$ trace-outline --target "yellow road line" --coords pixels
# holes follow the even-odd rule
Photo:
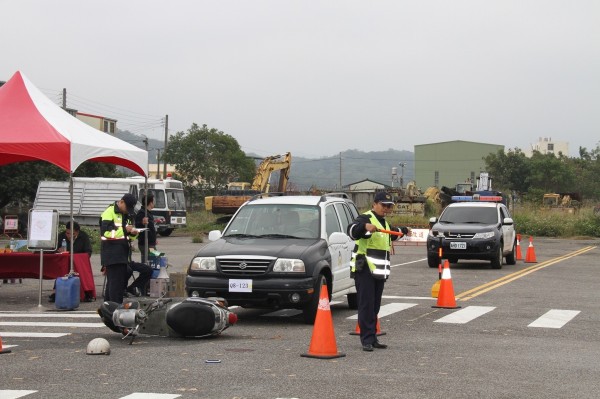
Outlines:
[[[597,248],[596,246],[588,246],[573,252],[563,255],[559,257],[542,262],[513,273],[463,292],[456,296],[456,299],[466,301],[513,281],[524,276],[570,258],[577,256]]]

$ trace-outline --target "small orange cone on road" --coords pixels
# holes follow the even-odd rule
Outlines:
[[[449,262],[445,262],[443,272],[442,272],[440,288],[438,296],[437,304],[431,307],[438,308],[454,309],[461,307],[456,305],[456,301],[453,288],[453,285],[450,272]]]
[[[382,332],[381,330],[380,323],[379,319],[377,319],[376,326],[376,334],[377,336],[386,335],[386,332]],[[355,331],[348,333],[351,335],[360,335],[360,327],[358,321],[357,322],[355,330]]]
[[[11,353],[11,350],[5,349],[3,349],[2,343],[2,339],[0,336],[0,354],[9,353]]]
[[[515,259],[517,260],[521,260],[523,259],[522,254],[520,243],[521,239],[521,235],[519,234],[517,234],[517,238],[515,251],[516,255]]]
[[[529,238],[529,244],[526,255],[525,260],[526,263],[535,263],[537,262],[534,248],[533,243],[533,238],[531,235]]]
[[[344,357],[345,353],[338,353],[336,344],[332,318],[329,301],[327,286],[322,285],[320,295],[311,341],[308,352],[300,356],[324,359],[330,359],[340,357]]]

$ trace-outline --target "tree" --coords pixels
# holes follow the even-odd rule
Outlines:
[[[530,184],[528,176],[530,172],[528,159],[520,149],[510,149],[506,154],[503,150],[499,150],[496,154],[491,154],[484,158],[486,165],[486,169],[493,178],[494,187],[514,191],[520,194],[528,191]]]
[[[200,184],[209,191],[216,193],[231,181],[251,181],[255,172],[256,167],[253,160],[245,155],[236,139],[229,135],[214,128],[208,128],[206,124],[200,128],[197,124],[193,124],[187,132],[178,132],[171,138],[164,157],[168,163],[174,164],[182,181],[188,188]]]

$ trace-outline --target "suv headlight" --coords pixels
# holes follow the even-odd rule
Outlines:
[[[216,271],[216,257],[195,257],[192,261],[190,268],[190,270],[199,271]]]
[[[477,233],[472,237],[475,239],[487,239],[492,238],[494,237],[494,233],[495,232],[492,231],[488,232]]]
[[[303,261],[299,259],[294,259],[280,258],[276,260],[276,261],[273,267],[273,272],[292,273],[305,273],[305,266]]]

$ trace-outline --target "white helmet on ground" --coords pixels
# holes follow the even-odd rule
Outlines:
[[[110,344],[106,339],[102,338],[95,338],[89,342],[86,353],[89,355],[103,355],[101,354],[110,355]]]

